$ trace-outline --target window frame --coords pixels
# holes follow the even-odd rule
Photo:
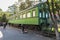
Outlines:
[[[32,17],[35,17],[36,16],[36,11],[34,9],[32,12]],[[34,11],[35,13],[33,13]]]
[[[26,18],[26,13],[22,15],[24,19],[25,18]]]
[[[20,16],[20,19],[24,18],[23,17],[22,13]]]
[[[27,12],[26,15],[27,18],[30,18],[31,16],[31,12]],[[30,16],[28,16],[28,13],[30,13]]]

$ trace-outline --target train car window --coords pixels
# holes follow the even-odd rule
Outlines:
[[[35,17],[35,11],[33,11],[33,17]]]
[[[20,19],[22,19],[22,15],[20,15]]]
[[[40,12],[39,16],[41,19],[42,15],[41,17],[41,12]]]
[[[49,11],[47,11],[46,14],[46,18],[49,18],[50,16]]]
[[[31,13],[29,13],[31,12],[27,13],[27,17],[31,17]]]
[[[46,12],[46,18],[48,18],[48,14]]]
[[[43,7],[43,5],[40,6]]]
[[[43,18],[45,18],[45,12],[43,12]]]
[[[39,17],[42,18],[42,12],[40,8],[39,13]]]
[[[26,14],[23,14],[23,18],[26,18]]]

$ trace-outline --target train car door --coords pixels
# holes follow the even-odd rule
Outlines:
[[[49,13],[48,12],[40,11],[39,12],[39,25],[41,25],[42,30],[45,30],[49,24],[48,23]]]

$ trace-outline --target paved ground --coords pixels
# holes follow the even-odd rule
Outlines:
[[[29,32],[24,34],[22,33],[21,29],[13,28],[8,26],[8,25],[6,29],[4,29],[2,27],[0,27],[0,35],[1,37],[0,37],[0,40],[53,40],[52,38],[45,37],[40,35],[33,32]],[[2,36],[1,36],[2,35]]]

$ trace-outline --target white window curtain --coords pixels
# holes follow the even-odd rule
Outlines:
[[[36,12],[34,10],[33,13],[33,17],[35,17]]]
[[[20,15],[20,20],[22,17],[22,15]]]
[[[40,19],[41,17],[41,12],[39,15]]]
[[[27,13],[27,17],[31,17],[31,13]]]
[[[23,14],[23,18],[26,18],[26,14]]]

